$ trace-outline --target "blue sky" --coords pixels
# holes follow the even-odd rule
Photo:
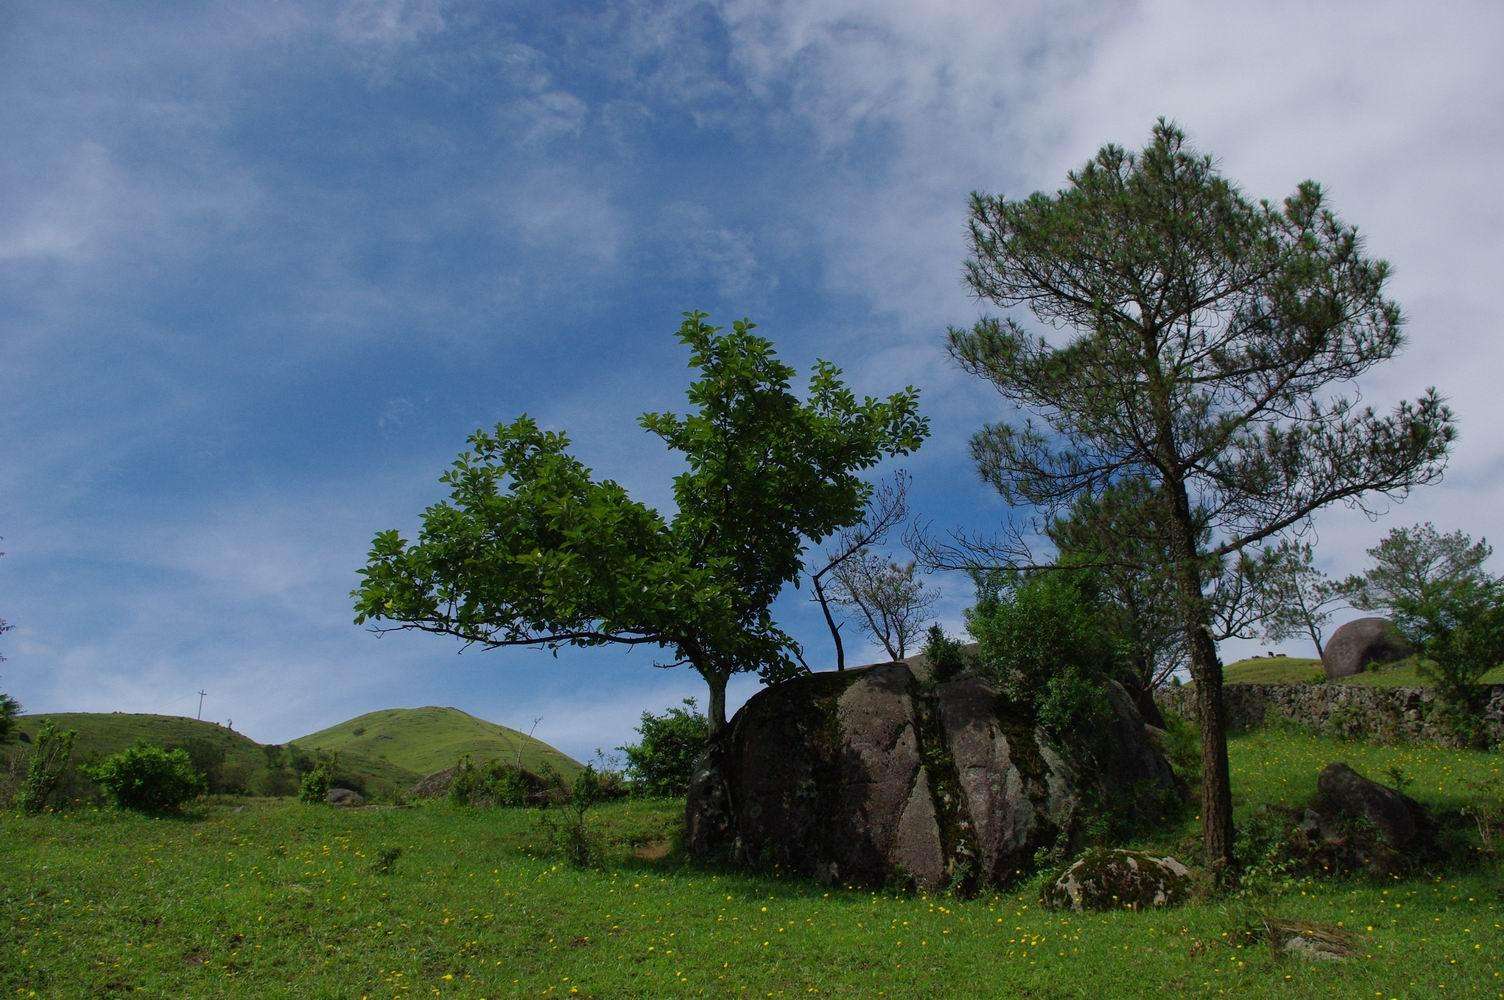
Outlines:
[[[1504,266],[1497,159],[1504,150],[1504,79],[1496,72],[1504,10],[1492,3],[1343,5],[1174,3],[678,3],[563,6],[412,2],[110,5],[18,2],[0,8],[0,484],[0,614],[17,626],[1,640],[3,684],[30,709],[193,712],[203,686],[206,716],[275,742],[381,707],[446,703],[538,734],[577,756],[625,741],[638,714],[701,691],[694,674],[653,670],[651,651],[466,652],[438,636],[372,636],[353,624],[348,593],[375,530],[412,527],[469,432],[525,412],[572,435],[583,459],[651,503],[666,505],[674,462],[634,421],[643,410],[679,408],[689,374],[673,333],[684,309],[755,319],[795,365],[831,358],[863,393],[920,385],[936,435],[913,459],[915,511],[940,526],[988,527],[1008,515],[970,471],[965,437],[1001,412],[994,396],[947,364],[942,331],[979,315],[960,282],[966,193],[1048,190],[1105,141],[1141,146],[1156,115],[1174,116],[1253,196],[1280,197],[1313,176],[1397,269],[1393,289],[1410,317],[1411,350],[1361,388],[1382,404],[1437,384],[1458,409],[1463,435],[1446,479],[1375,524],[1342,509],[1318,520],[1320,556],[1332,572],[1350,572],[1388,526],[1425,519],[1494,535],[1504,495],[1501,309],[1493,289]],[[803,594],[789,594],[779,610],[818,658],[828,642]],[[957,625],[968,587],[943,579],[942,618]]]

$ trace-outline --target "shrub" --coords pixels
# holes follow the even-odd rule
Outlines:
[[[16,803],[24,812],[37,813],[46,808],[51,797],[67,775],[77,734],[72,730],[59,730],[51,720],[44,720],[27,754],[26,771]]]
[[[326,763],[320,763],[304,773],[299,786],[298,797],[300,801],[312,804],[321,804],[325,802],[332,783],[332,771]]]
[[[207,790],[206,778],[195,768],[187,751],[181,748],[170,750],[143,743],[138,743],[85,770],[85,774],[96,781],[117,806],[143,812],[176,812],[184,804]]]
[[[660,716],[644,712],[637,730],[641,738],[640,742],[620,748],[626,757],[626,775],[636,790],[648,795],[677,796],[686,794],[697,759],[704,753],[709,739],[709,727],[707,717],[698,710],[695,698],[685,698],[682,707],[672,707]]]
[[[448,790],[450,801],[458,805],[514,807],[540,804],[549,794],[550,782],[545,778],[514,764],[496,760],[476,766],[467,755],[461,758],[455,766]]]
[[[15,720],[20,711],[20,705],[13,697],[6,693],[0,691],[0,743],[4,743],[15,726]]]
[[[1105,687],[1119,659],[1090,579],[1081,572],[1055,571],[1021,579],[1015,576],[996,576],[978,579],[978,602],[967,614],[968,628],[977,640],[982,669],[1000,684],[1006,697],[1031,711],[1037,721],[1062,740],[1074,733],[1100,732],[1111,715]]]
[[[923,652],[930,666],[931,676],[935,682],[943,682],[951,679],[963,672],[966,665],[961,643],[946,636],[940,625],[931,625],[926,634],[926,641]]]
[[[1174,772],[1188,785],[1193,787],[1199,784],[1201,772],[1201,742],[1199,725],[1174,711],[1165,711],[1164,718],[1166,723],[1162,749]]]
[[[550,768],[547,775],[557,791],[550,808],[543,815],[543,825],[553,848],[575,867],[591,867],[599,862],[601,853],[600,838],[590,830],[587,818],[590,809],[604,798],[602,773],[588,764],[570,782]]]
[[[1398,602],[1395,619],[1403,632],[1424,651],[1417,670],[1435,688],[1442,711],[1439,719],[1465,744],[1481,744],[1485,733],[1482,716],[1484,697],[1478,682],[1482,675],[1504,661],[1504,582],[1490,579],[1460,581],[1449,586],[1432,588],[1416,599]]]

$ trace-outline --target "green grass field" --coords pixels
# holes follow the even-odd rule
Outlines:
[[[1041,911],[1035,885],[977,899],[899,896],[700,868],[669,849],[683,808],[678,801],[630,801],[601,808],[594,822],[610,844],[602,869],[579,871],[544,852],[537,814],[528,810],[464,810],[446,804],[341,811],[283,801],[213,804],[189,819],[152,819],[102,810],[36,817],[0,814],[0,995],[78,997],[132,992],[171,997],[663,997],[667,996],[1018,997],[1504,997],[1504,862],[1399,880],[1344,879],[1300,884],[1265,904],[1275,915],[1340,925],[1357,935],[1361,955],[1340,965],[1306,964],[1238,938],[1249,905],[1225,900],[1158,911],[1078,915]],[[1338,758],[1377,778],[1396,765],[1415,779],[1410,792],[1435,807],[1454,808],[1473,795],[1467,783],[1501,775],[1499,755],[1435,749],[1378,747],[1265,730],[1233,739],[1233,769],[1240,816],[1262,803],[1295,802],[1312,792],[1319,767]],[[1182,856],[1196,819],[1162,838]],[[388,872],[376,860],[386,847],[402,851]]]
[[[1279,656],[1275,657],[1256,657],[1233,662],[1224,667],[1224,683],[1280,683],[1295,684],[1323,682],[1325,676],[1319,659]],[[1419,674],[1417,658],[1412,657],[1336,681],[1340,683],[1380,687],[1420,687],[1430,685],[1428,681]],[[1504,684],[1504,664],[1483,675],[1479,684]]]
[[[475,717],[455,708],[428,707],[411,709],[391,709],[369,713],[294,741],[294,745],[382,760],[421,776],[453,766],[462,755],[469,755],[476,763],[499,758],[511,761],[520,753],[522,767],[537,772],[546,764],[567,775],[576,772],[581,765],[546,743],[519,732]]]

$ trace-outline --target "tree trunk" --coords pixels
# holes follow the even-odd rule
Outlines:
[[[1166,729],[1166,721],[1154,697],[1152,688],[1145,685],[1137,674],[1129,673],[1119,679],[1134,702],[1135,706],[1146,723],[1160,729]]]
[[[1205,862],[1215,884],[1221,886],[1235,880],[1234,835],[1221,666],[1208,624],[1209,611],[1203,594],[1199,550],[1188,494],[1182,482],[1166,483],[1171,503],[1171,536],[1177,558],[1174,571],[1176,595],[1188,651],[1201,736],[1202,793],[1201,814]]]
[[[843,642],[840,633],[840,627],[834,621],[819,573],[812,576],[813,586],[827,625],[831,633],[836,653],[837,671],[844,671],[845,665]]]
[[[1204,627],[1193,625],[1188,631],[1187,638],[1191,646],[1191,669],[1194,681],[1198,721],[1201,731],[1202,801],[1201,812],[1204,852],[1208,869],[1217,885],[1225,885],[1234,879],[1236,871],[1233,850],[1234,837],[1230,780],[1222,686],[1222,671],[1213,642]]]
[[[702,674],[709,688],[709,701],[707,715],[710,735],[714,737],[726,727],[726,690],[728,678],[727,674],[705,669]]]

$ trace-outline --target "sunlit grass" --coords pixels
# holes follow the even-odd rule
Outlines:
[[[0,995],[75,997],[135,991],[155,996],[540,996],[549,997],[776,996],[912,997],[955,996],[1113,997],[1207,995],[1270,996],[1497,996],[1504,988],[1497,949],[1504,930],[1500,864],[1397,881],[1352,880],[1308,884],[1274,901],[1281,916],[1339,924],[1359,935],[1362,956],[1336,968],[1283,959],[1263,946],[1238,946],[1232,935],[1245,915],[1238,905],[1219,901],[1147,913],[1055,914],[1038,909],[1034,886],[973,900],[899,896],[699,868],[675,853],[651,863],[633,854],[657,855],[680,824],[681,802],[628,802],[603,807],[595,823],[610,845],[601,870],[575,871],[542,852],[537,815],[527,810],[472,811],[436,804],[419,808],[340,811],[279,800],[218,803],[191,820],[150,819],[104,811],[32,818],[0,817]],[[1376,747],[1266,730],[1234,738],[1231,751],[1240,813],[1264,803],[1297,801],[1311,791],[1319,767],[1338,758],[1377,778],[1392,764],[1416,779],[1410,791],[1433,805],[1452,806],[1467,799],[1468,782],[1499,773],[1499,757],[1459,751]],[[402,849],[389,874],[380,874],[375,858],[386,847]]]

